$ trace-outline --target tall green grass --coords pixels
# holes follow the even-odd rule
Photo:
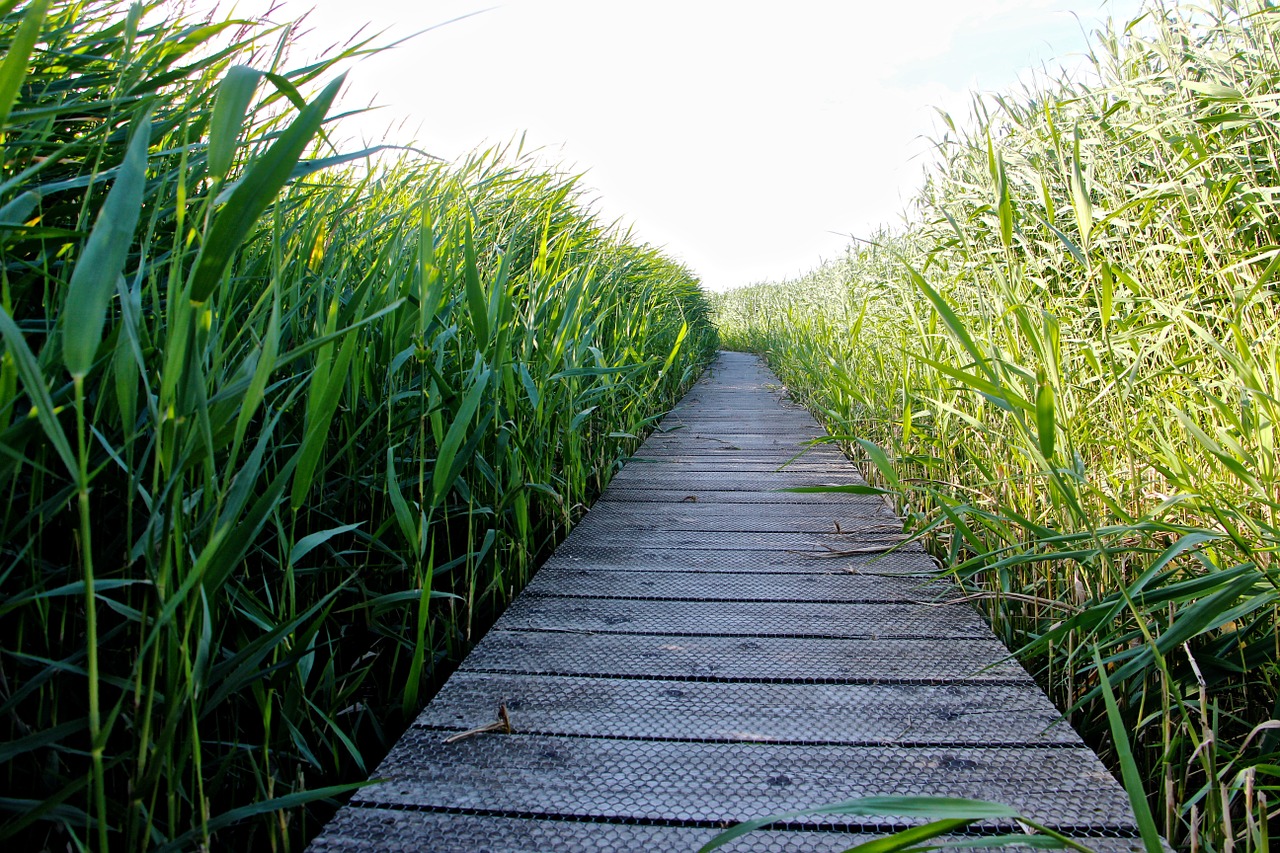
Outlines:
[[[0,843],[28,848],[179,849],[237,844],[288,849],[317,828],[306,806],[330,800],[364,777],[393,734],[421,705],[442,667],[459,656],[578,516],[653,420],[687,385],[716,344],[702,293],[689,271],[595,220],[573,178],[540,166],[517,148],[482,152],[460,163],[342,153],[330,145],[339,64],[370,48],[364,44],[300,68],[289,67],[289,29],[178,19],[164,3],[125,6],[108,0],[0,2],[0,333],[0,554]]]
[[[1203,850],[1266,849],[1280,781],[1277,692],[1280,471],[1275,432],[1280,411],[1279,215],[1280,14],[1267,3],[1215,1],[1194,6],[1150,5],[1141,18],[1094,33],[1087,74],[1040,81],[1003,94],[977,96],[968,122],[946,121],[932,168],[906,223],[851,246],[846,256],[798,280],[731,291],[716,305],[725,344],[765,352],[786,383],[826,418],[829,428],[898,499],[910,529],[925,534],[1079,727],[1102,744],[1107,716],[1092,651],[1098,650],[1129,726],[1159,827],[1172,842]]]

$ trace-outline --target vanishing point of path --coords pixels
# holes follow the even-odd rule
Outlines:
[[[969,604],[944,602],[957,592],[918,548],[882,556],[900,537],[901,525],[878,496],[778,492],[794,486],[862,482],[855,468],[833,447],[820,445],[791,460],[823,432],[805,410],[785,400],[776,377],[753,355],[725,353],[614,479],[604,495],[477,646],[374,773],[379,782],[360,790],[313,844],[313,851],[694,851],[724,827],[743,820],[862,796],[896,794],[963,796],[1000,801],[1105,851],[1140,849],[1125,793],[1052,706]],[[754,833],[724,848],[730,851],[837,851],[904,824],[895,818],[824,817]],[[494,720],[505,705],[513,731],[446,739]]]

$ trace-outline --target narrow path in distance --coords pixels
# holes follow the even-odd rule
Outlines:
[[[779,492],[796,486],[862,482],[856,468],[832,446],[804,444],[824,434],[810,414],[786,400],[777,378],[752,354],[724,353],[617,476],[598,502],[458,669],[372,776],[381,781],[360,790],[314,842],[311,850],[553,851],[695,850],[727,825],[755,817],[869,795],[924,794],[994,799],[1103,851],[1140,850],[1125,793],[1052,706],[970,605],[952,602],[958,592],[918,547],[883,553],[901,539],[901,525],[879,496]],[[905,823],[900,819],[826,816],[750,834],[723,850],[838,851]],[[493,721],[504,706],[514,731],[445,739]]]

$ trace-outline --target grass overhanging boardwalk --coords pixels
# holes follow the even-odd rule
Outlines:
[[[784,400],[776,379],[755,356],[725,353],[655,432],[374,772],[377,783],[361,789],[312,844],[314,851],[380,850],[493,851],[694,850],[725,826],[750,818],[876,794],[929,794],[999,800],[1102,851],[1141,849],[1123,790],[1053,708],[968,603],[947,603],[957,592],[918,548],[882,555],[900,538],[898,521],[877,496],[777,492],[793,486],[862,482],[856,470],[835,448],[819,444],[788,464],[821,430],[807,411]],[[906,823],[901,818],[824,817],[752,833],[724,850],[840,850]],[[514,730],[445,740],[496,720],[502,705]]]

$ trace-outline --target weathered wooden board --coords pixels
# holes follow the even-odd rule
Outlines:
[[[690,471],[683,469],[668,473],[661,466],[636,464],[627,467],[617,474],[612,482],[611,489],[637,489],[641,488],[675,490],[683,489],[750,492],[765,498],[783,494],[787,489],[820,486],[866,486],[865,482],[851,470],[840,472],[805,472],[786,470],[778,472],[760,471]]]
[[[807,602],[616,599],[592,597],[547,597],[526,595],[510,606],[497,625],[508,630],[573,630],[597,633],[702,634],[749,636],[864,638],[989,637],[990,627],[968,607],[890,604],[840,604]]]
[[[539,676],[463,672],[456,673],[417,720],[417,725],[444,730],[470,730],[493,720],[499,705],[506,704],[521,733],[676,740],[710,740],[868,745],[955,744],[1081,745],[1080,737],[1067,725],[1058,723],[1058,713],[1034,684],[1013,685],[973,684],[876,684],[858,685],[710,682],[675,682],[658,680]]]
[[[729,466],[733,472],[819,474],[826,476],[850,475],[847,462],[814,460],[802,458],[793,461],[789,455],[781,454],[774,456],[724,453],[713,459],[695,450],[686,453],[650,454],[642,448],[628,460],[627,464],[654,470],[678,465],[682,474],[718,474],[723,470],[721,466]]]
[[[539,571],[545,572],[557,567],[582,569],[584,561],[601,571],[629,571],[652,572],[696,570],[701,573],[858,574],[896,576],[933,576],[939,571],[933,559],[919,550],[887,552],[878,548],[871,552],[842,555],[832,552],[743,551],[690,548],[677,549],[641,543],[602,544],[596,539],[571,535]]]
[[[711,503],[679,502],[638,506],[616,503],[597,503],[582,522],[600,526],[673,532],[742,532],[883,534],[898,539],[901,535],[902,525],[898,519],[888,514],[862,512],[837,505],[813,505],[797,506],[755,505],[748,514],[737,507]]]
[[[870,747],[835,745],[662,741],[532,735],[477,737],[446,745],[441,733],[412,727],[374,775],[383,780],[356,792],[353,801],[385,805],[409,805],[596,818],[696,821],[733,821],[871,795],[940,795],[998,801],[1012,806],[1033,820],[1066,828],[1116,824],[1129,809],[1122,790],[1088,748]],[[901,818],[888,816],[799,818],[798,823],[830,823],[856,829],[910,824]]]
[[[610,635],[579,632],[543,632],[491,629],[462,664],[465,670],[590,676],[789,681],[936,683],[990,681],[1004,683],[1031,683],[1028,676],[994,637],[938,639],[852,639],[654,635]]]
[[[729,489],[696,488],[692,489],[671,489],[615,486],[608,489],[602,494],[597,505],[610,503],[727,504],[758,504],[776,507],[785,506],[823,506],[856,507],[859,514],[895,517],[887,503],[879,495],[864,495],[835,492],[817,493],[801,493],[786,491],[748,491]]]
[[[617,524],[605,524],[588,516],[580,524],[578,530],[603,542],[628,542],[653,547],[660,546],[677,550],[688,549],[734,551],[774,551],[813,555],[833,555],[845,553],[882,553],[896,546],[901,538],[887,532],[864,533],[857,531],[839,534],[774,532],[770,531],[704,531],[656,530],[646,527]]]
[[[316,853],[347,853],[372,850],[412,853],[446,850],[515,853],[596,853],[606,851],[696,851],[720,831],[709,827],[617,823],[541,818],[520,818],[412,811],[388,808],[367,807],[346,810],[327,827],[324,835],[311,846]],[[729,853],[838,853],[876,837],[833,831],[768,830],[752,833],[722,849]],[[1143,846],[1135,839],[1090,838],[1087,845],[1097,853],[1139,853]],[[1006,853],[1010,848],[966,847],[972,853]]]
[[[537,573],[527,589],[531,595],[568,595],[594,597],[701,600],[706,601],[798,601],[844,603],[864,602],[907,603],[921,602],[935,604],[956,599],[959,589],[947,580],[909,576],[889,577],[869,575],[763,573],[750,575],[724,573],[611,571],[586,567],[562,568],[558,565],[545,567]],[[976,619],[971,608],[961,605],[952,608],[966,611]]]

